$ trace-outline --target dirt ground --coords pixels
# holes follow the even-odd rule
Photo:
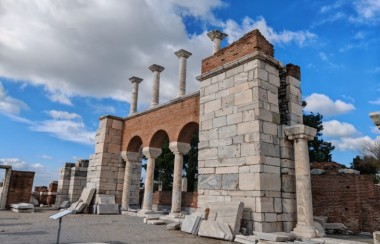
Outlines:
[[[152,225],[144,224],[142,218],[123,215],[95,215],[79,214],[65,216],[62,220],[60,243],[83,243],[98,242],[120,244],[129,243],[171,243],[192,244],[198,243],[213,244],[230,243],[223,241],[196,236],[179,231],[168,231],[165,226]],[[55,214],[58,210],[39,210],[38,212],[32,213],[17,213],[10,211],[0,211],[0,243],[5,244],[15,243],[19,244],[26,243],[40,244],[51,243],[56,243],[59,221],[48,218],[51,215]]]

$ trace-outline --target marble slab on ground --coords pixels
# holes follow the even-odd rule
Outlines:
[[[60,204],[59,208],[61,209],[65,209],[70,207],[70,202],[68,201],[64,201]]]
[[[285,242],[289,241],[290,238],[286,235],[276,233],[272,233],[256,232],[254,230],[253,234],[257,239],[270,241],[281,242]]]
[[[181,227],[181,223],[171,223],[167,225],[167,229],[170,230],[179,230]]]
[[[237,235],[236,234],[234,241],[235,242],[245,244],[256,244],[258,240],[255,236],[249,235],[251,236]]]
[[[165,221],[157,219],[153,219],[155,220],[149,220],[148,219],[147,224],[158,225],[164,225],[167,223]]]
[[[34,209],[34,205],[29,203],[19,203],[17,204],[11,204],[11,208],[16,209],[23,210],[30,209]]]
[[[244,203],[242,202],[210,202],[212,203],[208,203],[208,208],[210,209],[208,217],[208,220],[211,220],[224,223],[227,223],[230,227],[234,235],[239,234],[244,207]]]
[[[97,203],[100,204],[116,204],[115,201],[115,196],[113,195],[108,195],[100,194],[96,197],[98,197]]]
[[[80,200],[88,205],[90,204],[92,199],[95,192],[95,188],[85,187],[82,191],[81,195],[79,200]]]
[[[380,231],[375,231],[374,233],[373,231],[374,244],[380,244]]]
[[[198,233],[199,236],[208,237],[225,240],[231,241],[235,238],[228,224],[216,221],[206,220],[202,220],[204,221],[201,221]]]
[[[181,227],[181,231],[188,233],[195,234],[195,235],[198,233],[199,225],[201,221],[201,217],[196,215],[187,215],[183,221]]]
[[[119,214],[119,205],[117,204],[98,204],[97,207],[97,213],[98,215],[111,214]]]
[[[366,242],[353,241],[345,240],[330,238],[312,238],[311,241],[314,241],[326,244],[365,244]]]

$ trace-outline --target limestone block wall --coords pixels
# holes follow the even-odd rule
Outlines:
[[[99,127],[96,134],[95,141],[95,153],[90,156],[90,158],[87,175],[87,186],[96,187],[96,194],[100,194],[115,195],[116,199],[121,199],[122,189],[123,172],[119,172],[122,168],[120,156],[121,146],[121,141],[123,126],[123,122],[121,118],[110,116],[100,117]],[[97,197],[93,198],[97,200]]]
[[[56,198],[55,204],[58,208],[63,201],[67,201],[70,200],[69,193],[70,182],[71,172],[71,168],[75,166],[75,164],[73,163],[65,163],[64,167],[61,169],[60,173],[60,177],[58,181],[57,195]]]
[[[85,167],[74,167],[72,168],[71,169],[71,175],[69,185],[69,201],[72,203],[78,201],[81,195],[82,191],[86,185],[87,183],[87,168]]]
[[[230,46],[222,49],[202,62],[202,74],[199,78],[200,82],[200,127],[198,160],[198,203],[200,207],[207,206],[208,202],[223,202],[240,201],[244,202],[243,226],[250,230],[268,232],[292,230],[295,218],[295,200],[294,159],[292,143],[284,139],[280,117],[279,100],[280,78],[280,63],[271,56],[274,52],[271,44],[257,31],[252,31]],[[300,91],[295,85],[297,81],[287,74],[285,78],[286,86],[285,95],[288,99],[291,94],[299,95]],[[302,107],[287,101],[288,109],[287,113],[291,112],[295,115],[287,116],[296,122],[302,114]]]

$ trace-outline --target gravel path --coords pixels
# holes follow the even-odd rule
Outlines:
[[[165,226],[161,226],[144,224],[142,218],[123,215],[93,215],[79,214],[77,215],[68,215],[62,219],[62,226],[61,230],[60,243],[78,243],[101,242],[120,244],[123,243],[170,243],[193,244],[197,243],[214,244],[228,243],[228,242],[212,239],[199,237],[179,231],[168,231]],[[56,243],[58,224],[58,220],[53,220],[47,217],[58,212],[55,210],[41,210],[34,213],[17,213],[9,211],[0,211],[0,243],[4,244],[15,243],[19,244],[26,243],[36,243],[40,244],[47,243]]]

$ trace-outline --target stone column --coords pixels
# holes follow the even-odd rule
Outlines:
[[[179,86],[178,97],[184,96],[186,92],[186,70],[187,58],[188,58],[193,54],[183,49],[181,49],[175,52],[176,55],[179,59]]]
[[[139,84],[143,79],[134,76],[128,79],[132,82],[132,89],[131,104],[130,111],[129,115],[134,115],[132,114],[136,113],[137,107],[138,94],[138,90]]]
[[[214,54],[221,49],[221,42],[224,38],[228,36],[227,34],[223,33],[218,30],[214,30],[207,33],[208,37],[213,41],[213,54]]]
[[[159,101],[159,94],[160,76],[160,72],[162,72],[165,68],[156,64],[154,64],[149,67],[149,68],[153,73],[153,79],[152,92],[152,96],[151,107],[154,107],[158,105]]]
[[[173,181],[172,198],[171,215],[177,215],[182,212],[181,211],[182,188],[182,181],[183,159],[183,155],[187,153],[190,149],[190,144],[188,143],[176,142],[171,142],[169,145],[170,150],[175,154],[174,164]]]
[[[148,213],[153,212],[152,207],[153,190],[154,176],[155,161],[157,157],[161,154],[162,150],[161,148],[148,147],[144,147],[143,150],[143,154],[148,158],[146,174],[145,187],[144,191],[143,204],[142,213]]]
[[[0,165],[0,169],[5,169],[5,178],[4,180],[2,193],[0,201],[0,209],[5,209],[6,207],[7,200],[8,196],[9,189],[11,176],[12,174],[12,167],[8,165]]]
[[[308,148],[308,140],[312,140],[316,134],[316,129],[300,124],[285,128],[285,134],[289,140],[294,140],[295,160],[296,193],[297,203],[297,224],[293,231],[298,236],[312,238],[318,236],[314,225],[313,218],[312,195],[311,190],[310,167]]]
[[[188,186],[187,188],[188,184],[187,186],[188,180],[187,182],[187,177],[186,176],[182,178],[182,192],[187,192]]]
[[[122,153],[121,151],[121,156],[126,163],[124,177],[123,185],[122,198],[122,210],[127,210],[129,209],[130,195],[131,187],[132,171],[132,167],[134,163],[142,161],[141,160],[141,154],[137,152],[129,152],[123,151]]]

